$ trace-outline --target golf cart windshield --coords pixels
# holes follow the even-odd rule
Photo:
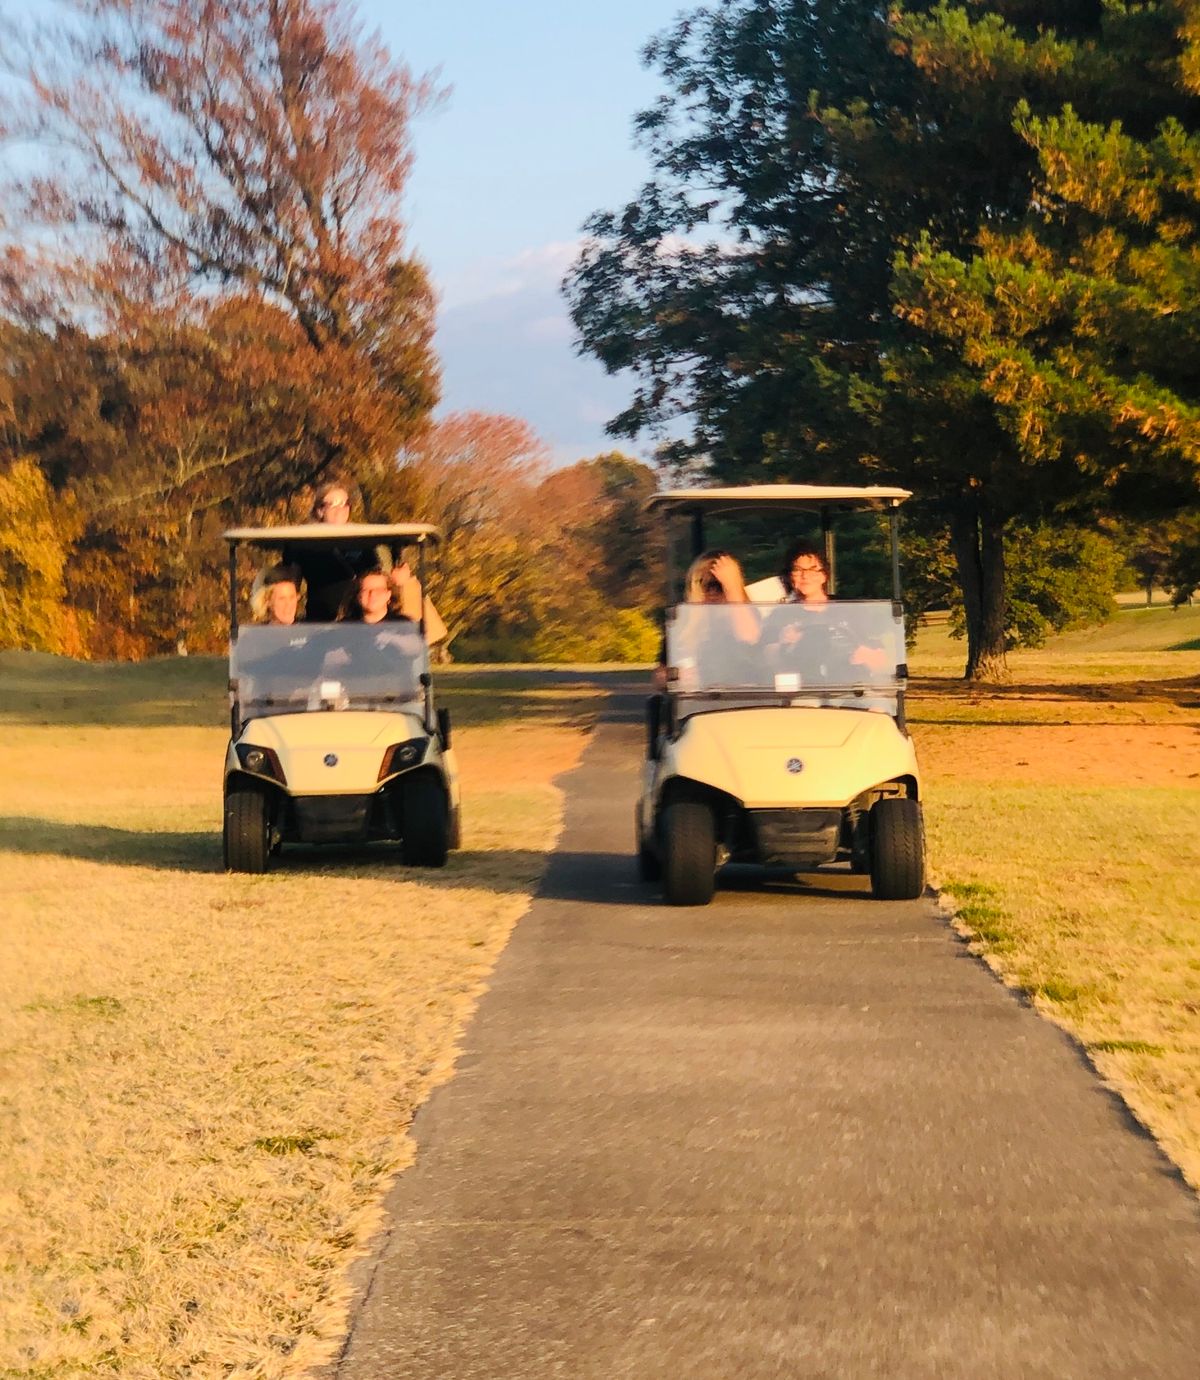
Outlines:
[[[743,605],[731,604],[681,604],[668,611],[666,646],[669,692],[680,697],[680,714],[695,712],[689,698],[756,703],[830,703],[842,706],[895,709],[896,696],[903,684],[905,647],[903,621],[891,601],[836,601],[814,607],[799,603]],[[860,703],[869,691],[870,703]]]
[[[428,650],[415,623],[389,621],[375,624],[352,623],[245,626],[239,630],[232,652],[231,673],[243,719],[281,714],[340,709],[396,710],[421,703],[424,690],[421,679],[428,669]]]

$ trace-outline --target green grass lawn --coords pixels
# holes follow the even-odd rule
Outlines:
[[[1050,639],[1044,648],[1011,651],[1008,660],[1015,681],[1029,683],[1045,676],[1060,681],[1196,675],[1200,662],[1180,653],[1200,655],[1200,606],[1178,608],[1124,608],[1102,626],[1063,633]],[[961,676],[966,660],[966,641],[952,638],[945,620],[920,629],[909,663],[913,676]]]

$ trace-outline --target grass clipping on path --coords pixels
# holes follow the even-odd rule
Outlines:
[[[1096,1065],[1198,1190],[1200,1186],[1200,744],[1200,608],[1123,613],[1103,629],[1056,638],[1044,651],[1011,656],[1014,684],[987,690],[933,678],[919,681],[911,716],[923,769],[930,856],[939,882],[956,906],[958,923],[1005,981],[1028,992],[1036,1007],[1080,1039]],[[919,642],[914,669],[925,670]]]
[[[7,899],[0,962],[0,1312],[0,1377],[36,1379],[97,1374],[126,1377],[293,1376],[328,1357],[345,1327],[345,1268],[379,1224],[383,1190],[414,1153],[406,1131],[415,1110],[451,1066],[456,1038],[543,867],[560,819],[554,777],[575,763],[584,739],[578,703],[541,701],[535,727],[481,723],[460,730],[466,845],[440,873],[404,869],[391,851],[300,852],[265,877],[226,876],[220,869],[220,776],[225,734],[190,723],[188,696],[142,725],[94,727],[104,714],[92,694],[81,724],[68,696],[41,701],[48,723],[19,723],[6,713],[6,768],[0,788],[0,889]]]

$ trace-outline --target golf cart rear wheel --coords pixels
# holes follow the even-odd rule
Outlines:
[[[906,900],[918,898],[924,890],[924,844],[921,805],[911,798],[890,798],[875,803],[870,816],[870,873],[874,897],[883,900]]]
[[[684,800],[668,804],[662,814],[662,874],[664,898],[669,904],[685,906],[707,905],[711,900],[715,890],[716,840],[715,820],[711,807],[701,802]]]
[[[440,780],[431,774],[420,772],[410,776],[404,781],[402,855],[404,863],[410,866],[441,867],[445,865],[450,844],[450,819],[446,792]]]
[[[268,868],[271,851],[269,802],[265,794],[257,789],[245,787],[229,791],[225,799],[224,832],[224,862],[227,871],[263,874]]]

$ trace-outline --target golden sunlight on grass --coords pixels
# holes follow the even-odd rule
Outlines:
[[[1013,658],[1014,684],[987,691],[934,677],[919,681],[910,716],[924,771],[930,857],[938,881],[955,905],[959,924],[1006,982],[1024,989],[1041,1011],[1070,1031],[1196,1187],[1200,1184],[1200,785],[1200,609],[1125,612],[1104,628],[1057,638],[1042,650]],[[926,674],[945,653],[937,633],[913,657],[918,674]]]
[[[189,667],[81,668],[40,664],[21,686],[5,676],[6,768],[0,787],[0,888],[7,899],[0,964],[0,1233],[7,1257],[0,1277],[1,1375],[36,1380],[96,1373],[132,1377],[288,1376],[326,1358],[343,1331],[343,1270],[378,1223],[382,1190],[412,1154],[405,1131],[416,1108],[450,1067],[457,1035],[541,871],[560,816],[553,780],[577,760],[590,704],[578,688],[543,697],[522,726],[489,721],[512,712],[512,703],[466,705],[457,745],[464,772],[466,844],[442,873],[404,869],[391,850],[293,851],[266,877],[227,876],[220,869],[220,779],[224,739],[218,672],[198,662]]]

